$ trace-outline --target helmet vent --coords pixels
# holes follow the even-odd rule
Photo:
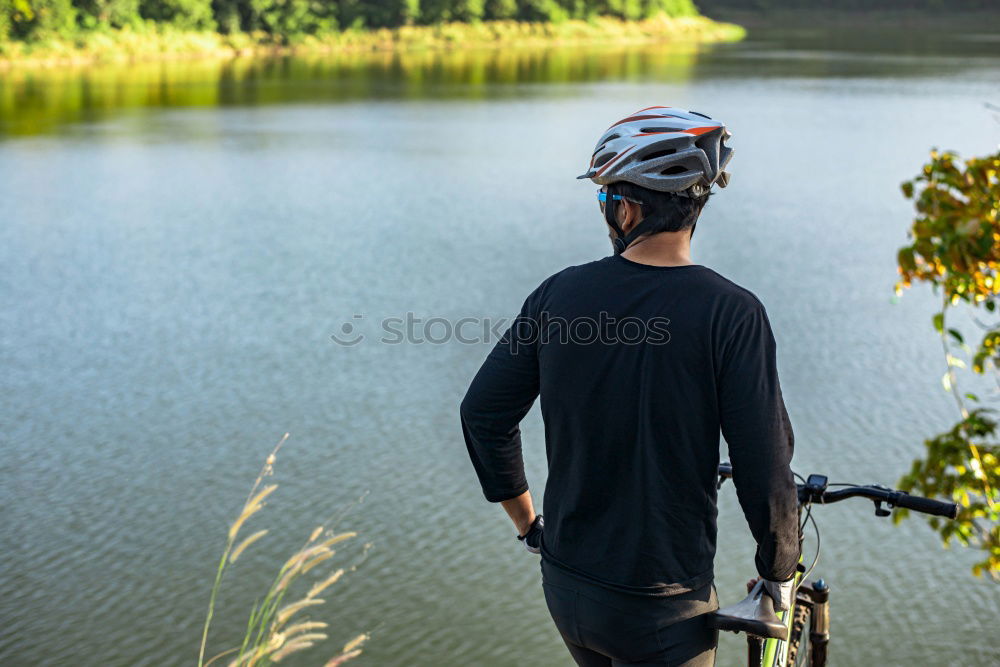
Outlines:
[[[701,135],[695,142],[695,146],[704,150],[719,140],[718,134],[713,131]]]
[[[681,165],[674,165],[660,172],[663,175],[674,175],[683,173],[687,172],[687,168]]]
[[[672,155],[676,153],[676,149],[671,148],[650,153],[643,157],[641,161],[646,161],[650,160],[664,157]]]
[[[617,154],[613,152],[608,152],[598,157],[594,163],[594,168],[600,168]]]
[[[666,133],[679,132],[684,131],[680,128],[666,127],[645,127],[640,129],[640,132],[645,133]]]
[[[693,111],[689,111],[689,113],[705,118],[711,120],[711,117],[705,114],[698,112]]]

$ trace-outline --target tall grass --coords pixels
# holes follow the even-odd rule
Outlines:
[[[226,657],[229,667],[266,667],[294,653],[308,649],[328,639],[326,632],[327,623],[303,618],[304,613],[324,604],[326,599],[319,597],[345,575],[345,568],[335,568],[318,577],[313,577],[313,582],[303,596],[285,601],[298,580],[334,556],[333,546],[356,536],[354,532],[335,533],[324,524],[317,526],[299,548],[281,566],[266,593],[252,608],[241,644],[217,654],[206,661],[205,656],[218,593],[227,567],[236,562],[245,551],[267,535],[267,529],[259,530],[237,541],[246,522],[265,506],[265,500],[278,488],[278,484],[264,484],[264,480],[273,474],[277,454],[289,437],[286,433],[265,461],[240,512],[229,528],[211,592],[199,650],[198,667],[207,667]],[[348,642],[325,663],[325,667],[334,667],[360,655],[369,636],[364,632]]]
[[[138,61],[208,57],[227,58],[258,53],[305,53],[426,50],[603,43],[692,42],[739,41],[746,33],[741,27],[700,16],[671,17],[664,14],[637,21],[629,21],[607,17],[596,17],[590,20],[567,20],[556,23],[504,20],[469,23],[452,22],[435,25],[372,29],[350,29],[289,39],[263,33],[236,33],[225,35],[212,32],[195,32],[160,26],[140,25],[136,27],[85,33],[73,40],[48,39],[31,43],[0,41],[0,67],[117,61]]]

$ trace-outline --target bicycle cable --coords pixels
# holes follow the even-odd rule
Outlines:
[[[806,521],[811,521],[814,529],[817,542],[815,556],[810,566],[803,575],[801,579],[804,582],[812,572],[817,564],[820,556],[821,542],[820,532],[816,521],[811,512],[811,503],[808,507],[806,517],[803,521],[802,526],[805,526]]]

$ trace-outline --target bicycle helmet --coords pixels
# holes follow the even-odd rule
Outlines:
[[[732,156],[733,149],[724,144],[732,135],[722,122],[714,120],[703,114],[666,106],[654,106],[640,110],[610,126],[600,138],[594,151],[587,171],[577,179],[588,178],[612,192],[614,183],[625,181],[656,191],[674,193],[678,196],[697,198],[707,195],[714,183],[724,188],[729,182],[729,173],[724,170]],[[637,238],[648,232],[652,222],[643,219],[626,236],[618,223],[613,198],[609,198],[604,212],[606,221],[615,231],[614,247],[616,253],[621,253]]]

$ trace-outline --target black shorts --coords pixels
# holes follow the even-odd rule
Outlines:
[[[589,667],[660,665],[702,667],[714,665],[719,632],[708,627],[705,615],[719,607],[714,584],[708,584],[697,590],[666,597],[636,595],[610,589],[580,579],[542,560],[542,569],[544,595],[551,615],[570,652],[578,665]]]

